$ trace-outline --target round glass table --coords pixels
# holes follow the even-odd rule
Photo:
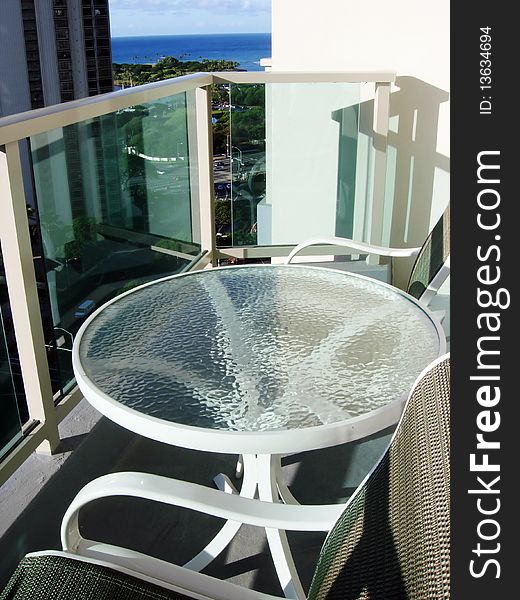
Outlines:
[[[411,386],[424,367],[446,351],[445,336],[436,318],[414,298],[387,284],[339,270],[295,265],[255,265],[218,268],[177,275],[146,284],[119,296],[93,313],[82,326],[74,343],[73,364],[77,382],[86,399],[104,415],[128,429],[161,442],[199,450],[243,454],[241,495],[271,501],[295,502],[281,476],[280,455],[330,446],[364,437],[396,423]],[[271,529],[266,532],[280,578],[299,586],[284,534]],[[228,544],[240,525],[229,521],[206,549],[186,565],[201,570]],[[219,486],[235,492],[227,478],[219,477]]]

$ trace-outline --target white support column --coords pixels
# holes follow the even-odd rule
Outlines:
[[[210,252],[212,265],[215,265],[217,257],[216,248],[213,171],[213,145],[211,119],[211,85],[195,89],[197,136],[197,147],[198,187],[200,206],[200,228],[202,249]]]
[[[43,333],[28,223],[19,146],[19,142],[11,142],[5,145],[5,152],[0,152],[0,235],[4,265],[20,361],[30,418],[44,423],[46,440],[38,449],[44,452],[52,452],[59,444],[59,436]]]
[[[382,241],[385,191],[387,147],[388,139],[390,90],[391,84],[387,82],[376,83],[374,105],[373,128],[373,140],[374,160],[372,186],[372,195],[368,217],[369,229],[369,237],[368,242],[372,244],[381,245]]]

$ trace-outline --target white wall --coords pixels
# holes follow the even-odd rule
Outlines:
[[[266,85],[266,198],[258,206],[258,244],[296,244],[303,239],[336,234],[338,188],[350,185],[352,179],[339,162],[340,147],[345,137],[357,138],[357,124],[352,107],[357,108],[359,100],[359,86],[355,84],[334,83],[302,84],[277,83]],[[348,191],[342,190],[342,197],[346,196]]]
[[[370,0],[363,2],[348,0],[323,0],[319,3],[299,0],[273,0],[272,43],[272,70],[334,71],[391,70],[397,72],[397,81],[391,97],[392,130],[389,137],[391,159],[388,166],[387,205],[389,222],[386,229],[390,244],[411,246],[420,244],[444,208],[449,198],[449,41],[450,17],[448,0],[427,3],[416,0]]]

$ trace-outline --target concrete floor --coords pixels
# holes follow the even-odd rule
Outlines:
[[[97,419],[82,405],[70,416],[76,427],[70,427],[57,457],[36,457],[0,489],[1,519],[6,526],[0,541],[0,590],[4,586],[19,560],[28,552],[47,549],[60,549],[59,533],[61,519],[70,502],[81,487],[96,477],[114,471],[141,471],[158,474],[211,486],[213,476],[220,472],[233,474],[237,456],[204,453],[161,444],[133,434],[102,417],[89,433],[76,433]],[[129,547],[181,565],[202,549],[223,523],[210,516],[146,501],[127,498],[111,498],[97,501],[84,509],[81,515],[81,526],[84,536]],[[342,502],[346,500],[380,455],[388,443],[391,432],[387,431],[368,439],[323,450],[288,456],[283,459],[284,473],[294,495],[303,503],[313,504]],[[204,572],[264,592],[275,594],[281,593],[263,531],[252,527],[243,527],[230,545]],[[289,538],[304,588],[308,588],[320,548],[326,534],[290,533]],[[9,512],[16,510],[17,519],[9,519]]]

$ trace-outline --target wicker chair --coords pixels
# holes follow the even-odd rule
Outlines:
[[[286,260],[286,264],[290,263],[297,254],[312,245],[325,244],[348,247],[357,253],[387,257],[392,259],[403,257],[416,257],[407,286],[406,291],[424,304],[428,305],[450,273],[450,204],[448,204],[443,214],[420,248],[398,249],[381,247],[338,237],[318,238],[302,242],[293,249]]]
[[[330,531],[321,551],[308,595],[309,600],[360,599],[387,600],[450,598],[449,550],[450,546],[450,466],[449,443],[450,378],[449,355],[433,362],[416,382],[388,449],[351,498]],[[107,598],[113,600],[211,598],[225,600],[274,599],[267,595],[154,559],[159,566],[147,572],[138,560],[130,568],[123,566],[125,550],[107,546],[107,560],[87,558],[68,552],[35,553],[24,558],[0,597],[1,600],[61,599],[84,600]],[[177,482],[191,499],[195,509],[222,516],[226,502],[244,506],[243,522],[277,527],[280,520],[287,516],[290,523],[287,529],[304,529],[297,524],[324,507],[281,505],[228,496],[225,500],[222,492],[183,482]],[[204,504],[205,497],[216,499],[213,507]]]

